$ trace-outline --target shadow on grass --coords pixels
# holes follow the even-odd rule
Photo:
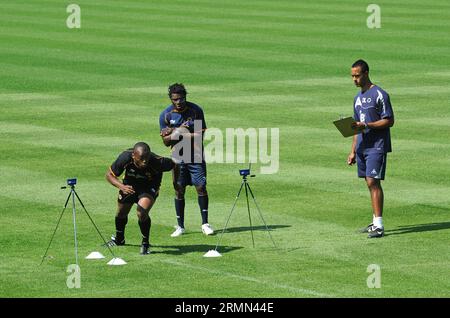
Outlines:
[[[434,231],[450,229],[450,222],[441,222],[441,223],[419,224],[415,225],[411,225],[401,226],[395,229],[391,230],[385,232],[385,236],[394,235],[398,235],[412,233],[423,232]]]
[[[251,227],[249,226],[243,227],[239,227],[227,228],[224,233],[229,233],[244,232],[253,230],[254,231],[265,231],[267,230],[265,226],[261,225],[262,226],[255,226]],[[291,225],[269,225],[267,226],[270,231],[272,231],[276,229],[283,228],[291,227]],[[222,233],[223,229],[218,229],[220,230],[216,230],[215,235],[219,235]]]
[[[151,254],[159,254],[180,255],[190,253],[201,252],[205,253],[216,248],[216,245],[208,245],[204,244],[192,245],[159,245],[151,244]],[[263,225],[250,227],[251,226],[243,227],[237,227],[227,228],[224,234],[229,233],[233,233],[251,231],[265,231],[268,229]],[[230,246],[226,246],[220,245],[218,251],[222,254],[227,253],[236,250],[241,249],[244,247]],[[269,230],[272,231],[276,229],[283,228],[292,227],[289,225],[268,225]],[[127,243],[122,246],[129,247],[140,247],[140,244],[131,244]],[[213,236],[218,236],[222,234],[223,229],[218,229],[220,230],[216,230]],[[198,234],[198,232],[186,232],[183,236],[191,234]],[[158,248],[159,250],[154,250],[154,248]],[[159,249],[163,249],[162,251]]]
[[[205,253],[216,248],[216,245],[199,244],[195,245],[162,245],[150,244],[151,254],[159,254],[180,255],[190,253],[203,252]],[[221,254],[230,252],[236,250],[241,249],[244,247],[230,246],[219,246],[218,250]],[[142,246],[139,244],[126,244],[113,248],[130,247],[134,247],[139,248]],[[154,250],[154,248],[158,248],[158,250]],[[162,251],[159,249],[164,249]]]
[[[165,249],[161,251],[157,250],[158,251],[151,250],[151,254],[159,254],[178,255],[200,252],[205,253],[216,248],[216,245],[199,244],[197,245],[182,245],[184,246],[176,245],[152,245],[152,248],[160,248]],[[230,246],[219,246],[218,251],[222,254],[230,252],[236,250],[241,249],[244,247]]]

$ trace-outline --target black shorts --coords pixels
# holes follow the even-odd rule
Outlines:
[[[150,184],[145,186],[135,186],[131,184],[130,185],[134,187],[133,188],[135,192],[136,193],[130,194],[125,194],[121,191],[119,191],[118,200],[118,202],[123,204],[128,203],[132,203],[130,204],[137,203],[142,198],[147,197],[155,201],[159,194],[159,185]]]

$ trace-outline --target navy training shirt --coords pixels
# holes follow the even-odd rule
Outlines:
[[[200,120],[202,125],[202,130],[207,129],[203,111],[200,106],[190,102],[186,102],[186,106],[184,110],[179,113],[172,104],[165,109],[160,115],[159,121],[160,125],[160,130],[169,127],[169,128],[180,127],[183,123],[188,122],[192,122],[195,120]]]
[[[395,119],[389,96],[385,91],[376,85],[371,87],[371,88],[364,92],[359,92],[354,99],[354,119],[357,121],[368,123],[377,121],[382,119],[389,118]],[[364,154],[373,153],[387,153],[392,151],[390,133],[390,127],[383,129],[365,129],[362,133],[357,135],[357,141],[356,152]]]
[[[159,120],[161,132],[165,128],[174,128],[182,126],[184,123],[188,123],[188,128],[191,133],[196,132],[196,133],[203,132],[207,128],[202,108],[194,103],[186,102],[186,106],[182,111],[178,111],[173,104],[169,105],[165,110],[161,112]],[[200,163],[204,161],[203,140],[203,133],[202,136],[201,145],[196,145],[196,142],[194,138],[191,139],[191,158],[187,160],[191,163]],[[180,149],[178,154],[177,152],[172,153],[172,157],[177,161],[181,159],[178,157],[183,155],[183,149]],[[196,121],[197,126],[194,125],[194,121]]]

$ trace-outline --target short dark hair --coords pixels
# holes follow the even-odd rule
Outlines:
[[[360,59],[353,63],[352,68],[360,66],[362,72],[365,73],[365,72],[369,72],[369,66],[367,62],[361,59]]]
[[[187,92],[184,85],[181,83],[175,83],[171,85],[170,85],[168,89],[168,93],[169,97],[173,94],[179,94],[185,96],[187,95]]]
[[[147,158],[150,156],[151,152],[150,147],[147,143],[143,142],[139,142],[135,144],[133,150],[135,152],[139,152],[142,158]]]

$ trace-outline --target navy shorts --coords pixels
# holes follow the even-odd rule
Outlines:
[[[206,163],[204,162],[202,163],[183,163],[177,164],[173,171],[174,182],[183,187],[190,185],[199,186],[206,186],[206,178],[207,174],[206,169]]]
[[[386,167],[387,155],[386,153],[373,153],[365,154],[357,153],[356,155],[358,170],[358,177],[362,178],[369,177],[380,180],[384,180]]]

